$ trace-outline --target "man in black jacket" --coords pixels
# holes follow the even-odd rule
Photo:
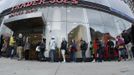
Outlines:
[[[17,36],[19,37],[16,39],[17,46],[17,50],[18,60],[22,60],[23,58],[23,50],[24,44],[23,35],[21,33]]]
[[[39,46],[40,46],[40,53],[41,57],[39,59],[40,61],[44,61],[45,59],[45,55],[44,55],[46,47],[46,40],[47,39],[43,38]]]
[[[111,39],[109,40],[108,41],[107,45],[108,47],[109,59],[110,61],[114,59],[114,43]]]
[[[85,63],[86,59],[86,56],[87,44],[84,40],[81,40],[81,44],[80,47],[82,54],[82,59]]]

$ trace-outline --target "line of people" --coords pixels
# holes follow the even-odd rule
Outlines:
[[[99,62],[106,61],[117,60],[119,61],[129,59],[129,60],[133,59],[134,55],[134,45],[130,42],[130,38],[126,38],[126,39],[122,37],[124,36],[121,36],[125,34],[123,33],[122,35],[116,37],[116,39],[112,38],[112,39],[109,38],[104,40],[104,39],[97,38],[92,42],[90,42],[90,49],[91,55],[94,60],[94,61]],[[125,36],[126,37],[128,37],[126,33]]]
[[[85,40],[81,39],[79,44],[76,40],[71,40],[71,42],[67,42],[64,37],[59,48],[58,49],[57,44],[55,38],[56,37],[52,37],[49,44],[50,49],[49,52],[49,57],[51,62],[55,62],[56,61],[58,57],[57,56],[57,50],[59,55],[60,53],[62,56],[63,62],[66,62],[66,58],[70,58],[71,61],[76,62],[77,57],[76,56],[76,52],[80,50],[81,50],[82,60],[83,62],[87,61],[86,52],[88,49],[91,56],[90,58],[97,62],[108,61],[115,60],[122,61],[120,60],[132,59],[134,56],[134,47],[128,38],[124,39],[125,38],[127,34],[125,33],[124,33],[121,35],[116,37],[116,39],[110,38],[105,39],[101,39],[98,37],[97,37],[92,41],[88,44]],[[19,34],[17,38],[16,39],[14,35],[11,36],[9,40],[5,39],[3,36],[3,34],[0,38],[0,56],[2,55],[1,52],[2,53],[1,51],[6,51],[7,57],[10,57],[12,59],[13,57],[17,57],[18,60],[22,60],[24,57],[27,60],[29,60],[30,55],[29,57],[31,46],[31,45],[29,41],[29,37],[27,37],[24,39],[22,34]],[[43,61],[46,60],[46,59],[44,54],[46,50],[46,40],[47,39],[43,38],[42,39],[37,45],[35,49],[36,51],[37,57],[39,61]],[[6,48],[8,49],[5,49]]]
[[[22,60],[23,58],[23,53],[25,49],[25,57],[27,57],[27,54],[30,48],[30,44],[28,42],[28,36],[25,41],[24,43],[23,35],[21,34],[20,33],[16,39],[14,35],[13,35],[9,37],[7,36],[3,37],[3,35],[1,35],[1,41],[4,41],[0,43],[1,47],[2,46],[0,50],[2,54],[3,52],[4,55],[3,56],[8,57],[12,58],[11,59],[16,56],[17,58],[18,56],[18,60]],[[1,53],[0,56],[2,55]]]
[[[22,34],[19,34],[18,37],[16,37],[13,35],[8,38],[8,40],[5,36],[4,38],[3,35],[1,36],[0,47],[0,51],[4,52],[2,53],[7,55],[6,56],[6,57],[10,57],[11,59],[15,57],[17,57],[18,60],[22,60],[24,58],[27,60],[29,60],[29,56],[31,47],[32,47],[29,41],[29,37],[26,37],[25,40]],[[63,39],[61,43],[61,47],[59,48],[58,49],[57,44],[54,37],[52,37],[50,42],[49,45],[50,49],[49,53],[50,61],[53,62],[57,60],[56,53],[57,49],[60,50],[62,58],[63,58],[63,62],[66,62],[66,54],[68,53],[70,57],[70,60],[75,62],[76,61],[76,57],[77,47],[78,46],[75,40],[72,40],[70,44],[68,44],[68,43],[65,39],[65,38]],[[36,50],[37,58],[40,61],[46,60],[44,53],[45,53],[46,47],[46,39],[44,38],[43,37],[42,41],[37,44],[35,50]],[[87,49],[87,43],[83,40],[81,40],[81,44],[80,49],[81,47],[83,60],[84,61],[86,60],[86,56],[85,53]],[[1,53],[0,56],[2,55]]]

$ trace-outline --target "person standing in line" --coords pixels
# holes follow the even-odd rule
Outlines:
[[[29,37],[26,37],[25,44],[24,45],[24,49],[25,53],[24,51],[25,59],[25,60],[29,60],[29,56],[30,46]]]
[[[94,61],[94,54],[93,43],[94,42],[90,41],[90,48],[89,48],[91,57]]]
[[[43,61],[45,60],[45,55],[44,55],[46,47],[46,40],[47,39],[43,38],[39,46],[40,46],[40,53],[41,57],[40,60]]]
[[[50,45],[50,55],[49,53],[50,56],[51,62],[55,62],[56,54],[56,42],[54,37],[52,37],[49,45]]]
[[[61,43],[61,48],[60,49],[62,54],[63,62],[66,62],[65,52],[67,51],[67,41],[65,39],[64,37]]]
[[[36,46],[36,48],[37,60],[41,61],[40,60],[41,57],[40,52],[40,43],[42,42],[38,42]]]
[[[131,42],[127,44],[126,47],[128,54],[128,60],[134,59],[133,58],[132,47],[132,43]]]
[[[101,41],[98,39],[96,39],[97,47],[98,45],[97,50],[97,60],[98,62],[102,62],[103,56],[103,50],[102,41]]]
[[[21,33],[17,36],[19,37],[16,39],[17,46],[17,50],[18,60],[22,60],[23,58],[23,45],[24,47],[23,35]]]
[[[10,57],[10,52],[8,48],[9,48],[9,45],[10,37],[4,36],[3,41],[4,42],[2,48],[2,50],[0,50],[6,54],[3,56]]]
[[[97,53],[98,47],[97,42],[98,38],[95,38],[93,42],[93,48],[94,52],[93,50],[94,54],[94,58],[93,62],[96,62],[97,60]]]
[[[126,46],[130,41],[131,43],[132,38],[131,40],[131,35],[126,31],[128,30],[124,30],[121,35],[124,40]]]
[[[107,43],[108,49],[108,51],[109,55],[108,53],[109,57],[109,61],[113,60],[114,58],[114,43],[110,38]]]
[[[131,45],[129,43],[133,40],[131,38],[131,34],[126,31],[128,30],[124,30],[121,35],[124,40],[126,49],[126,58],[130,57],[128,56],[128,52],[129,48],[127,46]]]
[[[0,38],[0,58],[1,56],[1,52],[4,42],[3,35],[1,35]]]
[[[86,41],[82,40],[81,39],[81,43],[80,47],[82,54],[82,61],[85,62],[86,60],[86,54],[85,54],[88,46],[87,45]]]
[[[71,54],[70,55],[71,61],[76,62],[76,57],[77,45],[75,41],[76,40],[72,40],[70,47],[70,50]]]
[[[118,47],[119,46],[115,45],[114,52],[114,57],[115,61],[118,61],[119,59],[119,52]],[[115,44],[117,44],[116,42]]]
[[[121,36],[117,36],[117,44],[119,52],[119,61],[123,60],[122,59],[126,60],[126,56],[125,53],[126,55],[125,51],[126,53],[125,48],[125,43],[122,37]]]
[[[15,43],[16,43],[14,35],[11,35],[9,42],[9,47],[10,55],[9,55],[11,59],[12,59],[15,53]]]

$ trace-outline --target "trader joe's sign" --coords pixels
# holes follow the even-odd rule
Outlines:
[[[44,4],[78,4],[78,0],[35,0],[28,2],[17,5],[11,8],[13,9],[10,11],[12,11],[23,8],[33,6]]]

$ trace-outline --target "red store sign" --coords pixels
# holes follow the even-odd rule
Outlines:
[[[13,9],[10,11],[12,11],[26,7],[35,6],[35,5],[48,4],[56,4],[54,3],[61,4],[78,4],[78,0],[35,0],[33,1],[24,3],[17,5],[11,8]]]

